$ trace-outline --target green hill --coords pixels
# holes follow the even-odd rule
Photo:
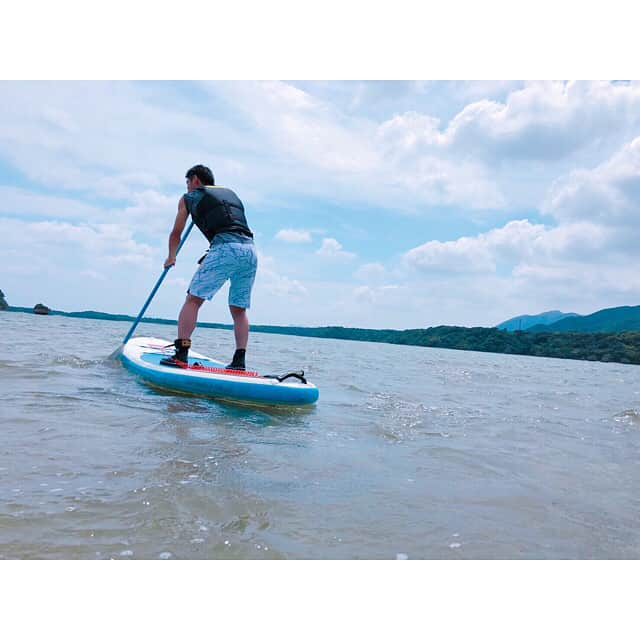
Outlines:
[[[534,315],[523,315],[512,318],[503,322],[495,327],[499,329],[505,329],[509,331],[525,330],[537,325],[548,325],[557,322],[563,318],[572,317],[578,317],[580,314],[570,313],[565,313],[558,310],[553,310]]]
[[[586,333],[607,333],[627,331],[640,331],[640,306],[624,306],[604,309],[589,315],[565,318],[548,325],[537,325],[530,327],[527,331],[534,333],[558,332],[563,333],[571,332]]]

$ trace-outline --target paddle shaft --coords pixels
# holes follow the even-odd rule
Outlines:
[[[152,300],[167,274],[170,269],[173,265],[166,266],[162,273],[133,324],[123,341],[123,345],[126,344],[131,337],[142,318]],[[177,256],[193,227],[194,223],[192,220],[183,235],[176,251],[176,256]]]

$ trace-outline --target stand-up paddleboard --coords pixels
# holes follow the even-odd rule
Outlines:
[[[124,346],[120,358],[125,367],[138,375],[147,382],[157,387],[172,391],[242,402],[276,405],[308,405],[316,402],[319,395],[317,387],[305,380],[303,372],[299,372],[277,376],[265,376],[253,371],[237,371],[225,369],[225,364],[191,350],[189,353],[188,364],[183,367],[173,367],[160,364],[160,360],[174,353],[173,345],[164,340],[150,337],[138,337],[130,339]]]

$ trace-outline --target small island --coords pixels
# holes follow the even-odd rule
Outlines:
[[[50,313],[50,309],[46,306],[40,303],[39,303],[34,306],[33,311],[35,314],[42,315],[47,315]]]
[[[0,289],[0,311],[4,311],[8,310],[9,306],[5,298],[4,294]]]

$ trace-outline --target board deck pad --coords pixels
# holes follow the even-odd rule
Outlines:
[[[206,358],[198,358],[188,357],[188,364],[183,367],[177,366],[172,368],[186,370],[190,370],[227,375],[245,376],[252,377],[259,377],[258,373],[254,371],[247,371],[228,369],[222,363]],[[161,360],[168,356],[164,354],[154,353],[145,353],[140,357],[143,361],[162,366],[172,366],[170,365],[161,365]]]

